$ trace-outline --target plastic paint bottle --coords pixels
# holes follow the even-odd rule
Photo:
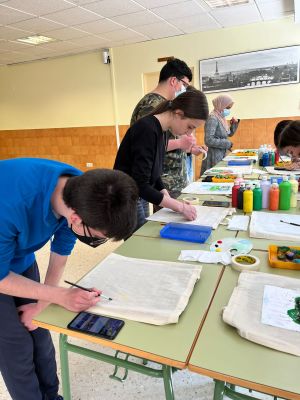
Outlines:
[[[280,183],[279,188],[280,193],[279,200],[279,209],[282,210],[289,210],[290,208],[291,189],[291,185],[289,181],[287,176],[283,176],[283,181]]]
[[[275,164],[277,164],[278,163],[280,158],[279,151],[280,150],[276,149],[275,154]]]
[[[233,207],[237,208],[238,204],[238,191],[240,187],[240,183],[235,181],[234,184],[234,186],[232,188],[232,207]]]
[[[256,183],[255,187],[253,190],[253,210],[257,210],[258,211],[262,209],[262,191],[260,187],[260,183]]]
[[[253,192],[251,189],[250,185],[247,185],[246,189],[243,193],[243,211],[247,213],[249,213],[253,211]]]
[[[279,187],[277,183],[272,183],[269,194],[269,210],[274,211],[278,210],[279,206]]]
[[[265,167],[269,165],[269,154],[267,150],[265,150],[262,157],[262,166]]]
[[[269,197],[270,183],[267,178],[268,177],[264,175],[262,178],[261,186],[262,194],[262,208],[268,208],[269,206]]]
[[[273,149],[272,152],[272,161],[271,165],[274,166],[275,164],[275,153]]]
[[[298,182],[296,179],[295,175],[291,175],[289,181],[291,185],[291,192],[290,203],[290,207],[293,208],[297,207],[297,202],[298,186]]]
[[[245,182],[244,181],[242,174],[237,174],[237,178],[234,180],[234,184],[239,183],[240,185],[241,182]]]
[[[240,185],[240,188],[238,190],[238,203],[237,208],[241,210],[243,210],[243,193],[245,190],[245,183],[242,182]]]

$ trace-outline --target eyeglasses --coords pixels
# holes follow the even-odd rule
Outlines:
[[[183,83],[183,84],[186,89],[189,85],[190,84],[184,81],[184,80],[177,77],[176,78],[177,80]]]
[[[92,239],[91,244],[94,247],[96,247],[107,242],[108,240],[108,238],[97,238],[94,236],[92,234],[89,228],[86,224],[83,223],[84,236],[88,237]],[[87,236],[86,231],[87,229],[88,234]]]

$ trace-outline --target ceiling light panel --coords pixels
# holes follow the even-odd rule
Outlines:
[[[40,35],[35,35],[33,36],[29,36],[24,38],[20,38],[16,40],[23,43],[25,43],[34,45],[38,45],[55,41],[56,39]]]
[[[211,8],[215,8],[228,7],[237,5],[248,4],[249,2],[249,0],[204,0],[207,5]]]

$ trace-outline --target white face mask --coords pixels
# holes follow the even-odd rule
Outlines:
[[[186,92],[186,87],[183,85],[182,85],[180,90],[175,92],[175,97],[179,96],[181,94]]]

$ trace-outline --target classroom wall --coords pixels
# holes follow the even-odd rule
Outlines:
[[[112,65],[102,64],[101,51],[4,67],[0,67],[0,159],[23,156],[30,156],[56,158],[87,170],[87,162],[94,167],[112,167],[117,149],[116,134],[119,130],[121,139],[128,126],[132,110],[137,102],[143,95],[143,74],[159,71],[164,64],[156,62],[158,57],[175,56],[185,60],[189,66],[194,68],[195,86],[199,88],[199,60],[207,58],[249,51],[299,44],[300,24],[294,24],[292,17],[281,20],[219,30],[215,30],[130,45],[111,50]],[[235,100],[233,114],[243,120],[234,141],[237,147],[257,147],[258,143],[272,141],[272,130],[278,120],[300,116],[300,84],[294,84],[229,92]],[[197,134],[199,143],[203,142],[203,133],[201,129]],[[207,96],[210,104],[215,94],[211,94]]]
[[[97,52],[15,65],[0,67],[0,130],[19,129],[29,129],[75,127],[114,125],[114,116],[113,99],[111,87],[111,74],[109,65],[102,63],[101,51]]]
[[[199,60],[207,58],[263,49],[299,44],[300,24],[295,24],[292,17],[276,21],[254,24],[238,27],[214,30],[135,44],[117,48],[111,51],[112,64],[103,64],[100,51],[85,54],[10,66],[0,67],[0,130],[98,126],[112,126],[116,122],[121,125],[128,124],[133,107],[143,94],[143,74],[160,70],[164,63],[157,63],[157,57],[174,56],[184,59],[195,70],[195,86],[199,88]],[[275,86],[267,88],[230,91],[235,100],[234,114],[243,119],[292,116],[300,114],[300,84]],[[115,86],[116,102],[114,107],[113,90],[113,82]],[[208,94],[209,103],[216,94]]]
[[[116,85],[118,92],[119,119],[121,124],[128,123],[133,108],[137,101],[143,94],[142,81],[143,73],[148,73],[159,70],[165,64],[157,62],[157,58],[167,56],[174,56],[185,60],[189,66],[194,67],[195,75],[195,86],[199,88],[199,60],[203,59],[229,55],[246,52],[295,45],[299,45],[300,31],[300,24],[295,24],[292,17],[276,21],[254,24],[219,30],[214,30],[131,45],[114,49],[113,57],[115,67]],[[230,92],[235,101],[233,113],[240,118],[245,119],[293,116],[300,114],[300,84],[294,84],[235,91]],[[216,93],[207,95],[210,104]]]

